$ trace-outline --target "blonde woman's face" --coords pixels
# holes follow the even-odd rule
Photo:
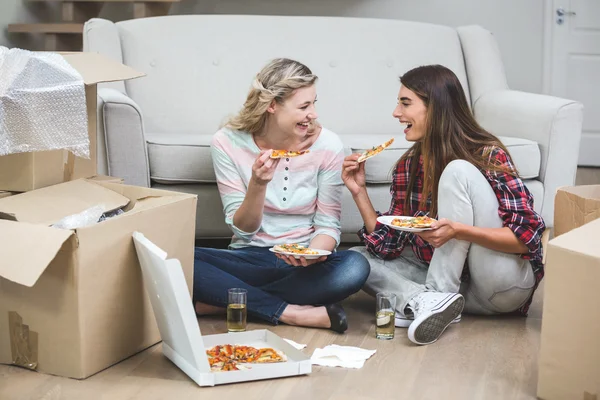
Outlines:
[[[401,124],[406,125],[404,132],[406,136],[406,140],[413,142],[420,141],[425,135],[427,127],[426,124],[426,116],[427,110],[423,101],[412,91],[402,86],[398,95],[398,103],[393,112],[393,117],[399,120]]]
[[[307,87],[296,89],[293,94],[289,97],[281,104],[275,104],[273,108],[273,116],[277,126],[281,131],[289,136],[305,137],[309,128],[309,124],[318,117],[315,106],[317,98],[315,84]]]

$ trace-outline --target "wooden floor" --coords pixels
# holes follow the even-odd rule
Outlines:
[[[576,185],[585,185],[600,184],[600,168],[583,168],[579,167],[577,172],[576,179]]]
[[[196,399],[300,399],[304,400],[393,399],[494,399],[503,400],[535,398],[541,317],[540,291],[537,296],[530,317],[489,318],[464,316],[461,323],[451,326],[436,344],[419,347],[408,341],[405,329],[396,328],[396,338],[388,342],[374,338],[374,300],[362,292],[343,302],[349,317],[350,331],[342,335],[326,330],[300,328],[280,325],[275,327],[255,322],[249,323],[249,329],[267,328],[279,335],[309,345],[304,351],[309,355],[317,348],[332,344],[355,346],[378,351],[360,370],[313,366],[313,373],[305,376],[205,388],[200,388],[162,355],[160,344],[118,364],[83,381],[45,375],[14,367],[0,365],[0,400],[80,400],[109,400]],[[203,334],[223,333],[226,325],[223,318],[210,317],[199,320]]]
[[[381,341],[374,338],[374,300],[362,292],[348,299],[343,303],[348,315],[350,328],[346,334],[340,335],[327,330],[300,328],[282,325],[274,327],[260,322],[249,322],[249,329],[268,328],[282,337],[309,344],[304,351],[309,355],[317,348],[332,344],[355,346],[378,351],[360,370],[353,370],[314,366],[311,374],[306,376],[205,388],[199,387],[162,355],[161,344],[157,345],[85,380],[80,381],[46,375],[0,364],[0,399],[5,400],[105,400],[202,399],[300,399],[304,400],[393,399],[484,399],[488,400],[535,399],[542,309],[543,283],[534,298],[529,317],[488,317],[464,316],[461,323],[451,326],[436,344],[421,347],[411,344],[407,338],[405,329],[396,329],[396,339],[389,341]],[[224,318],[210,317],[199,320],[203,335],[225,332]],[[579,169],[577,184],[600,184],[600,169]]]

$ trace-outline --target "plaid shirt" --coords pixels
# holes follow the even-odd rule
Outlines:
[[[499,202],[498,214],[503,221],[503,225],[511,229],[519,240],[527,246],[529,253],[521,254],[522,258],[530,261],[535,277],[534,292],[544,275],[542,260],[542,249],[541,238],[546,226],[541,217],[533,209],[533,197],[520,178],[501,172],[494,172],[482,170],[483,174],[490,184]],[[407,246],[411,247],[418,259],[429,264],[433,256],[434,248],[418,236],[412,233],[395,230],[377,222],[374,231],[370,234],[366,233],[365,226],[357,233],[371,255],[387,260],[397,258]],[[389,211],[384,214],[377,212],[378,215],[414,216],[428,215],[428,211],[419,210],[419,205],[422,198],[423,182],[422,158],[420,159],[417,174],[409,204],[409,209],[405,210],[404,205],[410,173],[411,158],[399,164],[394,172],[392,185],[390,189],[392,200]],[[506,153],[499,147],[489,147],[483,150],[490,153],[489,159],[491,163],[514,169],[512,162]],[[527,314],[534,293],[518,311],[523,315]],[[469,281],[469,271],[466,267],[460,280]],[[426,203],[426,209],[430,208],[430,198]]]

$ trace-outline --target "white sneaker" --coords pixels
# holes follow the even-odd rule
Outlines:
[[[413,343],[421,345],[430,344],[435,342],[452,322],[461,315],[465,302],[463,296],[457,293],[422,292],[409,301],[408,307],[413,311],[414,319],[413,323],[408,327],[408,337]]]
[[[411,325],[414,320],[415,319],[411,316],[406,317],[396,313],[395,318],[395,327],[400,328],[407,328]],[[461,319],[462,315],[460,315],[454,319],[451,323],[451,324],[455,324],[461,322]]]

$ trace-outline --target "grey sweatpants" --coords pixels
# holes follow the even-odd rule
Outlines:
[[[489,315],[514,311],[521,307],[531,295],[535,281],[530,263],[517,255],[495,251],[470,242],[452,239],[434,251],[433,257],[429,265],[418,260],[408,245],[399,258],[387,261],[371,256],[364,246],[350,248],[364,255],[370,261],[371,271],[363,290],[373,295],[378,292],[391,292],[397,295],[397,312],[403,315],[410,298],[424,291],[460,293],[465,297],[465,312]],[[488,181],[475,166],[463,160],[455,160],[446,167],[440,179],[438,191],[438,217],[469,225],[490,228],[500,228],[504,225],[498,214],[498,201]],[[468,264],[471,278],[469,282],[461,284],[460,278],[466,260]]]

